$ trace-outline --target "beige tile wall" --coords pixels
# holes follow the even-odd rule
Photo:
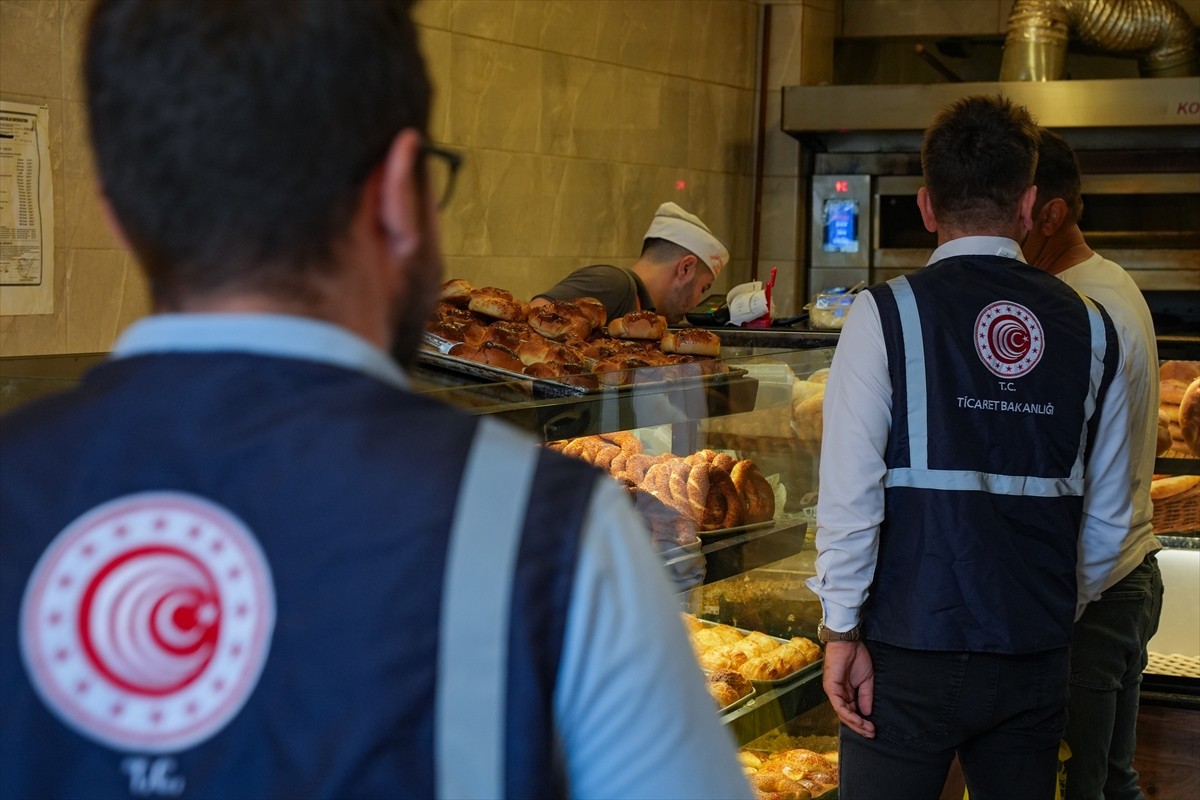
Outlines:
[[[722,289],[748,279],[752,214],[759,5],[753,0],[423,0],[416,13],[437,93],[431,136],[467,153],[455,199],[442,218],[447,275],[503,287],[528,298],[574,268],[595,261],[631,265],[656,206],[671,199],[699,215],[730,246],[732,262],[717,285]]]
[[[10,101],[49,106],[50,152],[54,194],[55,255],[54,314],[26,316],[0,316],[0,356],[98,352],[108,351],[120,329],[149,310],[144,282],[133,261],[106,229],[96,200],[94,175],[87,147],[82,81],[78,71],[81,35],[89,4],[84,0],[0,0],[0,97]]]
[[[456,195],[442,222],[447,273],[531,295],[578,265],[599,261],[631,264],[657,204],[671,199],[700,215],[730,246],[733,261],[718,286],[725,287],[749,278],[759,5],[753,0],[422,0],[415,11],[436,90],[431,135],[466,152],[467,160]],[[79,47],[88,0],[0,0],[0,95],[9,100],[49,105],[56,216],[58,281],[53,315],[0,317],[0,356],[107,351],[124,325],[149,311],[144,284],[134,263],[105,229],[96,199],[78,71]]]

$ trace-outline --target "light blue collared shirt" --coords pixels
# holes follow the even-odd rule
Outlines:
[[[137,321],[120,337],[113,350],[113,358],[168,352],[233,352],[312,361],[359,371],[400,388],[407,388],[408,380],[402,369],[384,352],[345,328],[313,318],[276,314],[208,313],[157,314]]]
[[[965,236],[948,241],[934,250],[926,266],[950,257],[970,255],[991,255],[1009,258],[1026,263],[1019,244],[1010,238],[995,236]]]

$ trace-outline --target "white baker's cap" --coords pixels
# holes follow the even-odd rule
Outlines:
[[[711,233],[709,229],[699,218],[672,202],[667,202],[660,205],[644,239],[657,238],[666,240],[689,250],[704,261],[716,278],[729,260],[729,254],[725,245]]]

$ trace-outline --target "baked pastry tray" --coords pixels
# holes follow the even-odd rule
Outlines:
[[[778,679],[770,680],[749,679],[755,690],[755,695],[780,687],[801,683],[820,675],[823,663],[823,655],[817,660],[798,669]],[[767,634],[772,639],[784,645],[791,640]],[[724,623],[716,623],[700,618],[696,618],[704,625],[710,627]],[[739,631],[746,635],[753,631],[736,626],[727,626]],[[732,704],[725,710],[732,710],[738,704]]]
[[[427,334],[424,343],[418,352],[418,360],[424,364],[493,383],[521,381],[531,385],[533,398],[565,398],[585,396],[598,396],[614,391],[620,394],[642,393],[698,387],[719,390],[728,390],[748,382],[753,382],[748,407],[735,409],[739,411],[752,411],[757,392],[757,380],[748,377],[748,370],[729,366],[726,372],[710,375],[691,376],[667,380],[637,382],[627,385],[592,388],[574,385],[548,379],[534,378],[525,374],[483,364],[451,355],[441,348],[455,344]],[[724,413],[737,413],[733,410]]]

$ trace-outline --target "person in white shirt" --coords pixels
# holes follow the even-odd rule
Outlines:
[[[1128,423],[1119,346],[1107,313],[1057,280],[1023,262],[1019,242],[1031,227],[1038,131],[1027,111],[1002,97],[974,96],[949,105],[926,132],[921,155],[925,182],[917,197],[923,220],[940,242],[925,269],[864,290],[850,309],[832,364],[826,394],[818,508],[816,575],[809,582],[823,606],[824,687],[840,719],[841,795],[846,800],[938,798],[956,753],[972,798],[1052,798],[1066,705],[1069,639],[1076,614],[1103,587],[1129,522],[1128,450],[1117,442]]]
[[[1034,224],[1022,248],[1029,262],[1103,305],[1112,317],[1124,353],[1130,425],[1117,438],[1131,448],[1130,469],[1126,478],[1132,500],[1127,534],[1102,586],[1103,594],[1085,608],[1071,638],[1071,673],[1066,740],[1071,753],[1066,762],[1066,798],[1143,799],[1133,762],[1141,679],[1148,658],[1147,645],[1157,629],[1162,606],[1162,577],[1154,554],[1162,547],[1151,530],[1153,508],[1149,494],[1156,452],[1157,411],[1159,404],[1158,356],[1152,317],[1144,297],[1130,275],[1120,266],[1090,249],[1078,224],[1083,210],[1080,167],[1071,147],[1058,133],[1042,128],[1035,182],[1038,192],[1033,214]]]

